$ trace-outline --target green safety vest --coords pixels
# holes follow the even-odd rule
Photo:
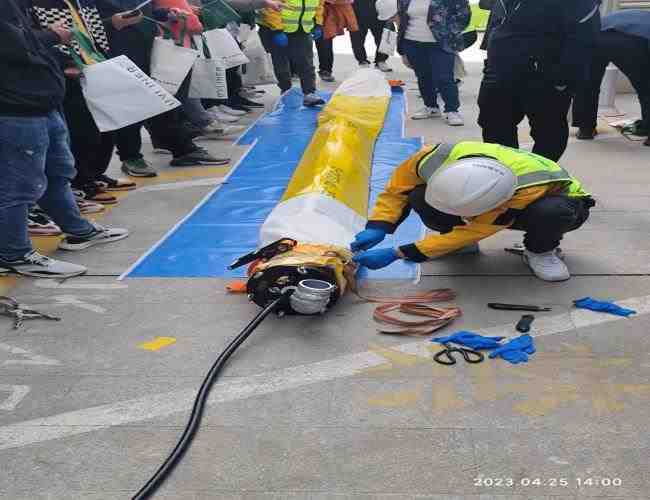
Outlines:
[[[591,195],[582,188],[581,183],[555,162],[533,153],[495,144],[468,142],[461,142],[453,144],[441,144],[433,151],[421,159],[418,166],[418,176],[426,182],[436,172],[463,158],[479,156],[495,159],[512,170],[517,179],[517,189],[553,183],[564,183],[566,194],[571,197],[586,197]]]
[[[282,9],[282,15],[283,31],[287,33],[296,32],[301,25],[305,33],[311,33],[314,27],[314,18],[319,4],[319,0],[287,0]]]

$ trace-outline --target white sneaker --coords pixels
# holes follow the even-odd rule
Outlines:
[[[82,250],[95,245],[109,243],[124,239],[129,236],[129,231],[127,229],[117,228],[109,228],[94,224],[95,232],[88,236],[83,237],[71,235],[67,235],[59,244],[59,248],[64,250],[75,251]]]
[[[553,250],[549,252],[539,254],[524,250],[523,259],[537,277],[545,281],[554,282],[565,281],[571,278],[570,273],[566,265],[560,257],[557,251]]]
[[[226,105],[218,105],[218,110],[223,113],[233,116],[237,116],[240,117],[245,115],[248,114],[246,111],[238,110],[232,108]]]
[[[227,114],[217,110],[213,111],[207,111],[212,117],[220,122],[225,123],[235,123],[239,121],[240,117],[232,115]]]
[[[411,119],[416,120],[420,120],[433,118],[441,116],[439,108],[435,107],[429,107],[425,106],[414,113],[411,117]]]
[[[83,266],[55,260],[40,254],[36,251],[32,251],[24,256],[23,258],[15,261],[5,261],[0,259],[0,273],[12,272],[18,274],[29,276],[44,278],[63,278],[77,276],[87,272],[87,268]]]
[[[376,68],[383,72],[387,73],[388,72],[392,72],[393,70],[385,61],[381,61],[383,62],[376,63]]]
[[[216,120],[207,126],[203,128],[202,132],[200,137],[206,139],[212,139],[221,138],[233,135],[244,131],[247,128],[243,126],[226,126]]]
[[[461,115],[457,112],[450,112],[446,114],[446,120],[448,125],[453,126],[462,126],[464,125],[464,121]]]

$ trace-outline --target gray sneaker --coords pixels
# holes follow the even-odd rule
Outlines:
[[[155,169],[143,159],[141,157],[140,159],[128,160],[124,161],[121,168],[124,173],[130,176],[135,177],[156,177],[157,173]]]
[[[109,243],[121,240],[129,236],[129,232],[127,229],[117,228],[108,228],[94,223],[95,230],[96,231],[87,236],[79,237],[81,236],[67,235],[59,244],[59,248],[63,250],[73,251],[77,251],[85,249],[95,245]]]
[[[205,149],[198,147],[197,149],[186,155],[173,159],[170,163],[171,166],[178,167],[186,167],[206,165],[215,165],[213,166],[227,165],[231,161],[227,158],[217,158],[213,156]]]
[[[21,259],[14,261],[6,261],[0,258],[0,273],[14,273],[22,275],[43,278],[64,278],[76,276],[83,274],[87,272],[87,268],[83,266],[52,259],[40,254],[35,251],[31,251]]]
[[[304,97],[303,102],[304,106],[310,107],[317,106],[325,104],[325,100],[316,94],[315,93],[305,94]]]

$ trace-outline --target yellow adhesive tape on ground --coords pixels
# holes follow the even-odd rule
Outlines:
[[[362,217],[366,217],[368,210],[369,182],[374,144],[383,125],[390,98],[388,94],[384,96],[345,95],[344,93],[336,93],[319,116],[319,125],[293,176],[281,202],[310,193],[326,195],[349,207]]]

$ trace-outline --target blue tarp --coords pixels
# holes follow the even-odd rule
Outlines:
[[[275,110],[263,116],[239,139],[239,144],[252,146],[224,183],[201,203],[189,216],[141,259],[126,276],[132,278],[159,277],[244,277],[246,267],[229,272],[226,268],[234,259],[255,249],[258,243],[258,235],[262,223],[281,198],[316,129],[319,110],[302,107],[302,94],[296,89],[285,94]],[[371,204],[382,189],[396,166],[420,148],[421,140],[403,138],[404,95],[400,90],[393,94],[384,127],[376,143],[371,182]],[[417,274],[417,266],[403,262],[399,262],[383,270],[374,271],[362,276],[371,279],[414,279]],[[394,238],[402,244],[419,239],[422,231],[422,224],[413,214],[400,227],[395,236],[387,239],[385,246],[395,245]],[[321,94],[328,100],[331,95]]]

